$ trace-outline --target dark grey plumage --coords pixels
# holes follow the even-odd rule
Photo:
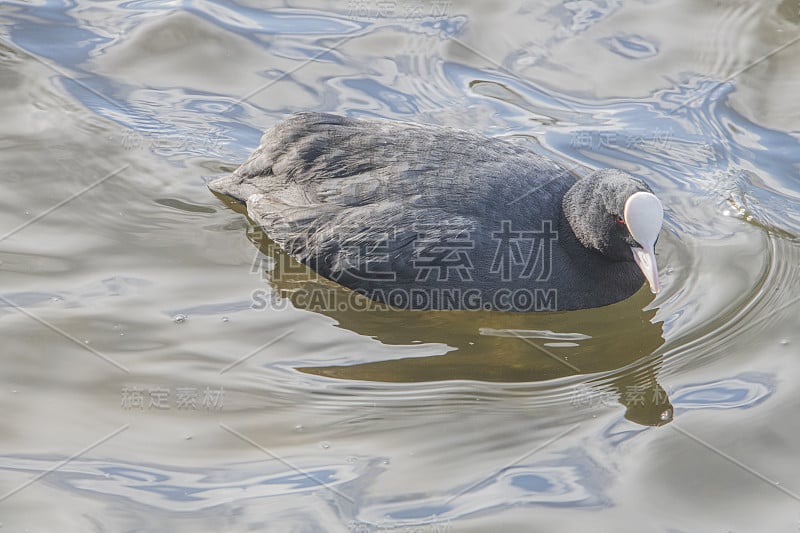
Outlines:
[[[624,226],[613,219],[623,212],[626,199],[636,191],[651,191],[645,183],[618,170],[598,171],[580,181],[561,164],[511,143],[452,128],[392,121],[352,119],[329,114],[298,113],[266,131],[257,150],[232,175],[211,182],[210,189],[246,203],[249,214],[281,248],[323,275],[375,299],[404,306],[388,297],[388,293],[452,291],[446,303],[429,298],[425,304],[416,305],[409,299],[405,308],[482,308],[518,310],[565,310],[602,306],[624,299],[638,290],[646,279],[633,261],[630,246],[638,246]],[[531,306],[498,303],[501,294],[527,293],[533,295]],[[454,303],[469,291],[470,302]],[[505,238],[508,250],[501,250]]]

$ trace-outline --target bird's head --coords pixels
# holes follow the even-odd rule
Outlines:
[[[575,183],[564,196],[563,205],[565,217],[579,242],[585,247],[601,254],[612,261],[635,261],[644,275],[653,293],[658,293],[660,286],[654,249],[663,221],[663,209],[661,203],[645,182],[617,169],[597,171]]]

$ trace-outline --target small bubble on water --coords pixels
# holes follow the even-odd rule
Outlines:
[[[303,425],[302,424],[298,424],[294,426],[294,430],[297,432],[301,432],[305,429]]]
[[[187,320],[187,316],[183,314],[177,314],[173,316],[173,322],[177,324],[179,324],[183,323]]]
[[[192,440],[193,436],[194,435],[188,434],[184,436],[184,440]]]
[[[385,465],[389,465],[390,464],[390,460],[389,459],[385,459],[381,461],[381,464]]]
[[[330,444],[328,442],[324,441],[319,445],[324,449],[328,449],[330,448]]]
[[[730,216],[731,216],[731,211],[727,209],[723,210],[722,214],[727,217]]]
[[[229,322],[229,318],[227,316],[223,316],[222,318],[222,322],[226,323]]]
[[[787,339],[781,339],[780,342],[781,345],[785,346],[789,344],[789,340]]]

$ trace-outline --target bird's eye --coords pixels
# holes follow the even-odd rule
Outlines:
[[[625,225],[625,220],[623,216],[621,215],[615,215],[615,219],[617,223]]]

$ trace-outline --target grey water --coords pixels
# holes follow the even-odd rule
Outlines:
[[[480,3],[412,0],[327,2],[117,1],[45,1],[0,3],[0,327],[3,361],[0,383],[0,524],[7,531],[625,531],[797,531],[800,522],[800,464],[797,459],[800,358],[800,103],[800,9],[795,1],[600,0]],[[303,288],[322,285],[341,297],[343,293],[284,255],[236,207],[209,193],[205,183],[234,169],[257,146],[262,131],[292,112],[308,110],[441,124],[506,138],[557,159],[579,173],[615,166],[647,181],[665,204],[665,225],[657,250],[663,290],[654,298],[647,289],[609,307],[565,313],[417,312],[302,301]]]

